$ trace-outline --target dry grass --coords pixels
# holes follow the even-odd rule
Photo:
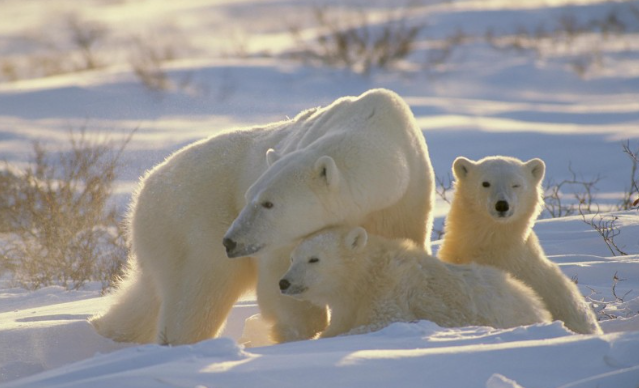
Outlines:
[[[0,59],[0,80],[13,81],[30,78],[45,77],[100,68],[108,64],[106,57],[102,51],[109,39],[110,32],[106,26],[99,23],[86,21],[73,14],[67,14],[53,19],[53,23],[58,23],[65,32],[55,39],[51,36],[41,32],[27,34],[21,38],[24,44],[32,47],[32,53],[27,56],[17,56]]]
[[[34,143],[31,163],[25,168],[12,174],[5,173],[5,179],[0,182],[0,192],[3,199],[1,214],[6,233],[0,247],[0,269],[10,272],[15,283],[29,289],[52,285],[60,285],[68,289],[77,289],[88,281],[100,281],[106,289],[119,274],[127,253],[124,231],[115,207],[109,202],[121,155],[132,136],[133,132],[117,145],[111,141],[90,139],[84,130],[70,133],[71,151],[52,153],[38,143]]]
[[[639,30],[639,7],[629,2],[618,5],[606,13],[589,20],[579,20],[575,15],[567,13],[553,22],[541,23],[534,28],[518,27],[514,33],[506,34],[498,34],[492,29],[487,30],[485,34],[486,41],[495,49],[523,53],[532,53],[538,59],[557,57],[566,59],[566,65],[581,78],[586,77],[591,73],[605,68],[604,54],[611,45],[628,44],[636,40],[636,34]]]
[[[150,91],[158,92],[170,90],[173,86],[171,79],[162,67],[163,62],[175,59],[175,53],[172,47],[159,45],[140,38],[134,38],[132,45],[133,47],[129,62],[135,74],[142,84]]]
[[[99,57],[98,50],[99,46],[105,41],[109,33],[107,27],[99,23],[86,21],[81,19],[75,15],[69,15],[66,19],[66,23],[69,34],[69,40],[74,48],[79,54],[80,59],[76,66],[76,70],[86,70],[95,69],[103,66],[103,60]]]
[[[163,92],[173,90],[187,90],[192,89],[190,72],[181,77],[170,77],[164,66],[168,62],[176,60],[192,50],[187,37],[180,29],[168,23],[159,31],[147,31],[146,33],[129,38],[129,43],[126,47],[128,63],[138,79],[147,90],[154,92]]]
[[[192,89],[190,74],[173,81],[163,67],[166,62],[174,60],[191,50],[187,37],[175,26],[168,24],[157,30],[130,37],[118,37],[116,31],[110,31],[106,25],[83,19],[75,14],[53,16],[52,23],[58,24],[65,33],[53,37],[40,32],[25,35],[20,38],[27,45],[32,47],[31,52],[25,55],[17,55],[0,59],[0,80],[9,82],[25,79],[53,76],[101,68],[117,64],[121,59],[128,60],[128,64],[142,85],[150,91],[157,92]],[[121,44],[122,40],[128,44]]]

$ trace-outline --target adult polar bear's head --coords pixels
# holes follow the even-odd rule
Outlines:
[[[272,165],[249,189],[246,194],[246,204],[225,235],[223,242],[229,258],[248,256],[268,247],[288,244],[326,226],[341,223],[356,206],[348,194],[350,190],[342,172],[332,157],[302,150],[293,152],[276,161],[274,152],[267,153],[267,162]]]
[[[510,157],[497,156],[482,159],[476,162],[463,157],[458,157],[453,164],[453,172],[456,179],[455,188],[456,192],[455,197],[461,199],[466,207],[462,211],[472,212],[488,216],[494,220],[505,223],[522,219],[535,219],[541,210],[542,196],[543,192],[541,186],[545,171],[545,163],[540,159],[532,159],[526,162]]]

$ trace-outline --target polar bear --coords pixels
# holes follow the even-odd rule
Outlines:
[[[137,191],[129,218],[130,226],[131,255],[125,276],[115,293],[113,303],[105,314],[91,319],[98,332],[117,341],[175,344],[192,343],[218,335],[232,306],[242,294],[255,290],[262,315],[273,324],[273,341],[279,342],[310,338],[326,327],[326,309],[280,296],[277,283],[287,268],[292,243],[298,238],[332,224],[348,223],[361,224],[384,236],[408,238],[428,250],[434,195],[434,176],[424,138],[408,106],[396,93],[376,88],[357,97],[344,97],[323,108],[310,109],[289,120],[221,134],[189,145],[174,154],[147,174]]]
[[[479,325],[505,328],[550,321],[551,316],[539,298],[531,289],[504,272],[488,266],[447,264],[428,254],[424,249],[405,239],[388,239],[367,233],[364,228],[340,226],[325,229],[303,240],[293,251],[289,269],[278,284],[283,294],[321,306],[326,305],[330,308],[330,325],[319,337],[325,338],[343,334],[352,334],[378,330],[394,322],[407,322],[425,319],[444,327]]]
[[[446,219],[444,239],[438,254],[439,258],[447,262],[460,264],[472,262],[493,266],[508,272],[529,286],[538,293],[555,319],[563,321],[568,328],[577,333],[596,334],[602,333],[594,314],[574,283],[567,278],[556,264],[547,259],[536,235],[532,229],[535,221],[542,209],[543,201],[542,181],[545,173],[545,163],[538,158],[524,162],[510,157],[496,156],[485,158],[476,162],[463,157],[457,158],[452,165],[455,178],[455,192],[450,211]]]

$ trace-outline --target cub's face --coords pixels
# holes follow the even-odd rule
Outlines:
[[[530,218],[533,213],[535,217],[541,201],[539,189],[545,170],[545,164],[539,159],[533,159],[525,163],[515,158],[501,157],[493,157],[485,158],[477,162],[462,157],[458,157],[453,164],[453,170],[456,180],[456,194],[464,198],[464,203],[473,206],[472,210],[491,217],[498,222],[508,222],[524,218]]]
[[[340,182],[340,173],[333,159],[327,156],[317,157],[298,152],[286,156],[277,161],[269,160],[273,164],[249,189],[246,194],[246,204],[225,235],[223,241],[229,258],[248,256],[270,248],[288,244],[302,237],[332,224],[339,223],[343,216],[336,193]]]
[[[283,294],[302,300],[306,300],[319,305],[327,304],[327,298],[343,289],[343,283],[349,281],[350,264],[355,260],[354,256],[366,246],[368,235],[362,227],[351,229],[344,227],[334,227],[319,232],[303,240],[294,250],[291,255],[291,263],[289,269],[279,282],[280,289]]]

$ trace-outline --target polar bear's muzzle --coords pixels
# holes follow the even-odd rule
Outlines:
[[[222,242],[222,243],[226,250],[227,258],[236,258],[248,256],[258,252],[264,247],[260,245],[246,245],[239,243],[234,240],[230,238],[225,237]]]
[[[294,297],[298,296],[307,290],[307,287],[302,286],[297,284],[292,284],[287,278],[282,278],[279,282],[279,287],[282,294]]]
[[[499,202],[498,200],[495,206],[495,210],[499,213],[498,214],[503,217],[508,211],[510,207],[508,202],[503,200],[500,200]]]
[[[509,202],[505,200],[498,200],[495,204],[491,212],[496,218],[502,219],[506,219],[513,215],[513,209]]]

